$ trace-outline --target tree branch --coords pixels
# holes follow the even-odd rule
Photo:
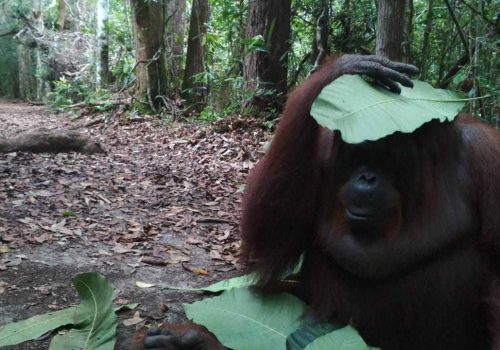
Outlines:
[[[469,46],[467,42],[466,38],[462,30],[454,12],[449,2],[449,0],[444,0],[445,3],[447,7],[451,17],[456,27],[460,37],[463,45],[464,45],[465,50],[469,55]]]
[[[451,69],[443,78],[437,85],[440,88],[447,88],[454,76],[466,65],[470,62],[470,56],[468,52],[466,52],[457,62]],[[473,55],[475,51],[475,46],[472,51],[471,55]]]
[[[17,33],[17,30],[13,29],[12,30],[7,32],[1,33],[0,32],[0,37],[13,36]]]
[[[476,9],[476,8],[469,4],[464,0],[460,0],[460,2],[464,4],[467,7],[473,12],[478,15],[486,22],[494,27],[496,27],[496,25],[494,21],[488,18],[480,11]]]

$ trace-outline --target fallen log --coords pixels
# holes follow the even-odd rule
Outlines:
[[[105,153],[101,145],[74,131],[62,130],[56,131],[38,131],[24,134],[12,138],[0,139],[0,153],[21,152],[44,153],[59,153],[76,152],[88,154],[101,153]]]

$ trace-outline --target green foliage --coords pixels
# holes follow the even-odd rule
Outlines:
[[[285,293],[261,297],[246,289],[231,289],[220,296],[185,305],[186,315],[195,322],[203,325],[213,332],[224,345],[230,348],[241,350],[247,349],[274,350],[285,349],[286,337],[299,327],[301,317],[305,308],[304,303],[295,297]]]
[[[51,343],[50,350],[65,350],[69,349],[96,350],[113,350],[115,343],[115,335],[117,323],[113,305],[114,293],[113,287],[100,275],[96,273],[82,273],[73,278],[73,283],[81,298],[81,303],[76,310],[74,320],[74,326],[69,332],[55,336]]]
[[[320,322],[312,316],[303,317],[307,306],[299,299],[289,294],[283,293],[263,296],[253,292],[247,288],[253,281],[253,277],[249,275],[235,278],[212,285],[202,290],[219,291],[226,291],[219,296],[184,305],[187,317],[195,322],[209,328],[225,346],[237,350],[251,350],[255,349],[272,350],[362,350],[376,349],[368,347],[358,333],[350,327]]]
[[[68,217],[75,217],[76,215],[73,211],[69,210],[65,210],[63,213],[63,217],[67,218]]]
[[[74,315],[77,307],[71,307],[69,308],[52,312],[46,314],[35,316],[26,320],[8,324],[1,328],[0,329],[0,347],[19,344],[23,342],[37,338],[48,332],[63,326],[74,323]]]
[[[275,22],[270,23],[268,32],[246,38],[246,23],[248,0],[210,0],[211,13],[207,33],[202,39],[207,46],[205,63],[207,71],[196,78],[207,87],[202,93],[207,95],[210,107],[202,112],[202,120],[211,120],[231,114],[256,112],[242,110],[255,95],[281,102],[272,91],[246,91],[243,87],[243,67],[245,56],[251,53],[269,51],[269,37],[275,29]],[[332,52],[373,52],[375,47],[376,2],[372,0],[347,1],[343,0],[292,0],[292,27],[289,52],[281,58],[288,60],[289,83],[291,87],[298,84],[306,77],[316,58],[315,38],[317,21],[326,2],[330,7],[329,29],[329,46]],[[472,88],[468,93],[470,97],[489,95],[496,97],[500,94],[499,50],[500,40],[497,17],[500,12],[500,1],[472,2],[457,1],[451,3],[458,19],[459,26],[466,35],[470,52],[476,48],[470,62],[453,79],[449,88],[458,89],[466,82],[472,82]],[[109,47],[110,91],[118,91],[133,84],[135,62],[130,3],[119,0],[110,0],[110,14],[107,26]],[[446,6],[436,1],[430,36],[430,48],[427,79],[434,85],[441,83],[446,75],[466,51]],[[97,100],[101,93],[95,93],[93,66],[95,62],[94,52],[89,47],[82,60],[71,73],[78,73],[74,79],[65,74],[67,81],[52,82],[66,72],[57,58],[49,57],[51,72],[37,72],[37,76],[49,81],[54,90],[48,101],[57,109],[77,102]],[[17,50],[18,43],[9,36],[0,39],[0,96],[15,97],[19,95],[18,73],[19,51],[23,58],[29,50]],[[95,21],[96,0],[85,1],[85,6],[77,6],[71,1],[67,2],[68,30],[87,34],[80,37],[90,43],[96,30]],[[412,33],[405,33],[405,39],[411,42],[410,61],[418,66],[422,65],[422,49],[428,11],[428,1],[413,0]],[[21,15],[29,18],[33,12],[33,2],[29,0],[14,1],[0,1],[0,34],[12,29],[19,30],[25,27]],[[471,103],[467,106],[468,110],[490,121],[500,113],[500,103],[498,97]],[[56,24],[58,13],[57,0],[42,0],[43,18],[46,29],[57,31]],[[167,97],[177,94],[183,76],[176,71],[169,77]],[[186,33],[177,33],[176,42],[186,45]],[[167,65],[174,60],[181,66],[182,58],[168,56]],[[185,12],[185,20],[189,23],[190,5]],[[36,86],[29,81],[22,86],[28,91],[30,86]],[[264,115],[272,116],[275,111],[269,110]],[[25,91],[29,98],[33,93]]]
[[[245,30],[245,23],[247,7],[246,1],[222,0],[215,0],[210,2],[211,10],[211,18],[208,24],[208,31],[206,37],[206,42],[208,45],[208,49],[206,62],[208,67],[209,75],[206,76],[210,93],[209,99],[215,111],[227,115],[228,111],[238,111],[241,109],[242,93],[242,63],[245,55],[243,42]]]
[[[206,122],[211,122],[217,120],[221,118],[221,115],[215,111],[209,106],[206,106],[200,113],[199,118],[201,121]]]
[[[132,102],[132,106],[131,107],[132,111],[131,116],[136,115],[149,115],[154,113],[154,112],[149,104],[141,102],[136,99],[135,98]],[[128,119],[134,119],[132,118],[134,117],[130,118]]]
[[[18,80],[19,76],[18,67],[17,63],[18,59],[17,48],[15,42],[9,38],[0,38],[0,96],[4,96],[14,98],[19,97],[19,84]]]
[[[32,1],[28,0],[20,0],[18,1],[0,1],[0,34],[12,32],[12,34],[0,38],[0,96],[12,98],[20,97],[19,84],[19,68],[18,63],[19,61],[17,43],[13,37],[14,33],[22,28],[23,24],[19,15],[31,11],[32,5]]]
[[[375,50],[376,1],[366,0],[359,0],[357,1],[335,1],[332,7],[331,30],[331,42],[335,52],[353,53],[359,53],[364,50],[368,50],[372,52]]]
[[[68,81],[64,78],[62,78],[53,82],[53,90],[47,96],[46,104],[52,108],[56,110],[62,111],[69,105],[73,104],[74,97],[78,96],[78,90],[79,86],[74,86]]]
[[[491,122],[500,112],[499,88],[500,84],[500,50],[500,30],[494,26],[498,26],[497,15],[500,11],[500,1],[474,2],[451,2],[460,26],[468,38],[469,50],[476,46],[476,50],[471,63],[465,66],[453,80],[450,88],[459,89],[464,81],[471,78],[474,82],[474,87],[469,93],[469,97],[477,97],[489,95],[498,97],[471,103],[467,105],[468,111]],[[434,13],[430,35],[430,51],[428,80],[433,84],[441,83],[443,78],[465,53],[465,49],[460,39],[456,26],[451,19],[448,9],[439,2],[435,0]],[[414,1],[413,47],[412,61],[420,68],[425,24],[428,12],[428,1]]]
[[[64,77],[53,82],[53,89],[48,94],[45,101],[50,108],[59,111],[64,111],[72,108],[72,105],[78,102],[84,102],[90,105],[96,102],[109,99],[111,95],[109,91],[102,89],[96,91],[93,85],[81,77],[78,76],[71,80],[65,79]],[[96,110],[103,111],[110,109],[113,105],[112,104],[96,106]]]
[[[247,53],[251,53],[257,51],[265,52],[269,51],[264,38],[262,35],[258,35],[251,38],[247,38],[242,40],[242,43],[245,47]]]
[[[246,288],[254,285],[256,280],[256,276],[252,274],[249,274],[235,277],[217,282],[205,287],[195,288],[185,288],[163,285],[162,288],[167,289],[175,290],[192,291],[204,291],[214,293],[222,292],[236,288]]]
[[[237,288],[246,288],[254,285],[256,280],[256,276],[252,274],[248,274],[246,275],[240,276],[225,280],[217,282],[201,289],[204,291],[207,291],[215,293],[232,289]]]
[[[80,350],[112,350],[115,344],[116,320],[113,303],[114,297],[114,290],[112,286],[104,277],[97,273],[83,273],[73,277],[73,283],[81,299],[79,307],[72,307],[58,311],[36,316],[29,319],[9,324],[0,329],[0,346],[15,345],[26,341],[35,339],[48,332],[66,325],[72,325],[72,329],[67,332],[56,335],[50,344],[50,350],[65,350],[69,349]]]
[[[121,85],[125,85],[133,81],[134,77],[133,71],[135,64],[135,59],[132,54],[123,57],[119,60],[116,63],[111,69],[112,73],[116,79]]]
[[[110,60],[109,65],[116,82],[120,87],[130,82],[134,78],[133,71],[135,64],[134,48],[133,43],[133,38],[129,14],[130,8],[127,7],[127,2],[119,0],[110,0],[110,16],[107,24]]]

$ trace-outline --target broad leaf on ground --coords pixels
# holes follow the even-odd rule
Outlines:
[[[216,297],[207,299],[191,304],[184,305],[187,316],[195,322],[203,325],[213,332],[224,345],[235,350],[276,350],[285,349],[286,340],[287,336],[299,327],[301,317],[305,308],[305,304],[297,298],[289,294],[284,293],[262,297],[253,293],[247,289],[232,289]]]
[[[179,290],[186,291],[203,291],[207,292],[216,293],[228,290],[235,288],[244,288],[249,287],[255,284],[256,280],[255,275],[251,274],[235,277],[217,282],[212,284],[205,287],[193,288],[185,287],[187,288],[166,285],[164,284],[160,286],[164,289]]]
[[[2,328],[0,328],[0,347],[19,344],[20,343],[38,338],[44,334],[62,326],[73,324],[76,307],[71,307],[69,308],[35,316],[28,319],[6,325]]]
[[[233,289],[234,288],[244,288],[252,286],[256,283],[256,277],[253,273],[241,276],[235,277],[217,282],[206,287],[200,288],[201,290],[214,293]]]
[[[305,350],[379,350],[379,349],[368,346],[361,337],[356,330],[349,326],[340,329],[332,332],[317,339],[305,348]]]
[[[74,328],[62,335],[58,335],[51,341],[50,350],[113,350],[115,342],[116,320],[113,303],[114,295],[114,289],[104,277],[97,273],[85,273],[77,275],[73,278],[73,283],[81,299],[79,307],[70,307],[66,309],[35,316],[25,320],[9,324],[0,329],[0,346],[14,345],[37,338],[46,333],[67,325],[73,325]]]
[[[425,123],[437,118],[442,122],[446,120],[452,121],[463,107],[465,100],[459,99],[456,94],[448,90],[436,89],[427,83],[420,81],[414,81],[414,88],[401,87],[400,95],[391,92],[379,86],[371,84],[358,75],[344,75],[325,87],[314,102],[310,113],[320,125],[333,130],[339,130],[344,141],[350,143],[358,143],[368,140],[377,140],[398,131],[408,133],[412,132]]]
[[[81,350],[113,350],[115,343],[115,335],[117,322],[113,307],[114,290],[111,284],[106,281],[104,277],[96,273],[82,273],[73,278],[73,283],[81,298],[81,302],[75,314],[75,324],[74,328],[64,334],[55,336],[50,345],[50,350],[66,350],[70,349]]]

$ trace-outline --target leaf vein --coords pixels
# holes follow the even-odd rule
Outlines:
[[[274,329],[261,322],[260,322],[245,315],[228,310],[223,309],[209,306],[207,306],[207,310],[208,309],[214,310],[220,312],[224,312],[231,315],[236,317],[240,317],[248,320],[249,321],[254,323],[271,332],[271,333],[275,333],[281,337],[286,339],[286,335],[285,335]]]

